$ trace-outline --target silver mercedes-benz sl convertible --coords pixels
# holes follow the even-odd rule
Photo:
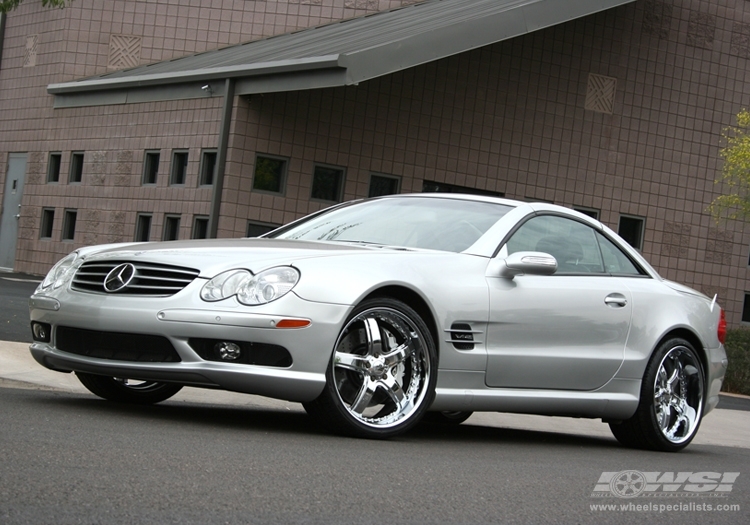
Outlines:
[[[600,222],[572,210],[549,204],[450,194],[390,196],[341,204],[291,223],[260,238],[106,245],[81,248],[56,263],[30,300],[33,357],[48,369],[75,373],[86,388],[98,396],[118,402],[155,403],[171,397],[184,386],[218,388],[300,402],[311,415],[335,431],[362,437],[385,438],[404,432],[422,420],[457,424],[477,410],[601,418],[624,445],[667,451],[681,450],[694,438],[703,417],[717,405],[727,360],[723,345],[727,322],[715,299],[660,277],[641,255]]]

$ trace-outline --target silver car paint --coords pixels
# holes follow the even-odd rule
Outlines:
[[[622,419],[631,416],[637,406],[641,379],[648,359],[658,342],[672,330],[685,330],[694,335],[706,360],[709,394],[704,413],[716,406],[726,356],[716,337],[719,309],[710,310],[710,300],[698,293],[682,294],[666,284],[634,249],[615,241],[650,273],[646,278],[619,279],[627,284],[614,290],[632,301],[632,322],[629,333],[617,319],[603,370],[596,370],[596,379],[585,385],[584,376],[600,364],[596,359],[572,375],[546,385],[551,369],[534,370],[503,386],[502,338],[501,319],[490,317],[491,294],[530,280],[559,279],[563,276],[519,276],[513,281],[500,282],[493,272],[493,256],[499,244],[524,216],[546,212],[568,214],[610,235],[612,230],[585,216],[552,205],[514,203],[518,205],[463,254],[267,239],[141,244],[106,247],[100,255],[89,249],[87,257],[135,258],[196,267],[202,276],[175,296],[160,299],[89,294],[71,291],[68,286],[32,299],[31,320],[99,330],[163,334],[171,340],[184,361],[176,364],[130,363],[99,360],[60,352],[50,344],[33,343],[32,354],[44,366],[62,371],[77,370],[222,388],[299,401],[309,401],[320,393],[333,342],[355,304],[386,286],[407,289],[421,298],[433,316],[439,350],[439,375],[434,410],[495,410]],[[246,268],[256,272],[275,265],[295,265],[303,277],[292,293],[265,306],[245,307],[232,298],[216,303],[203,303],[197,294],[207,279],[231,268]],[[185,342],[190,336],[247,340],[280,344],[291,351],[295,363],[288,369],[201,361]],[[480,333],[473,350],[458,350],[447,341],[453,322],[468,323]],[[272,320],[291,317],[309,318],[313,324],[305,329],[285,330],[269,328]],[[566,359],[586,363],[594,352],[573,348],[572,338]],[[50,299],[59,302],[59,310],[50,307]],[[522,387],[523,379],[532,381],[532,388]],[[496,335],[500,343],[487,342]],[[581,390],[580,379],[588,390]]]

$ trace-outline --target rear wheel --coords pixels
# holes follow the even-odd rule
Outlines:
[[[704,376],[700,359],[691,344],[685,340],[676,338],[667,341],[660,346],[651,358],[644,374],[639,405],[634,415],[629,419],[619,423],[610,423],[610,428],[614,435],[622,444],[632,447],[663,451],[678,451],[687,446],[694,437],[702,420],[704,391]]]
[[[418,314],[407,305],[394,299],[379,298],[366,301],[356,308],[342,330],[336,342],[326,374],[326,385],[322,394],[314,401],[303,405],[309,413],[336,431],[355,436],[370,438],[388,438],[406,431],[416,424],[433,401],[437,371],[436,347],[427,326]]]
[[[135,380],[103,376],[79,372],[75,372],[78,379],[89,391],[98,396],[111,401],[141,404],[154,404],[165,400],[173,396],[182,389],[182,385],[177,384]]]

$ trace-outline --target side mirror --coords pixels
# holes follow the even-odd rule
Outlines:
[[[540,275],[553,275],[557,270],[557,261],[552,255],[540,252],[530,252],[526,251],[513,253],[505,259],[498,261],[498,273],[500,277],[511,279],[517,275],[521,274]]]

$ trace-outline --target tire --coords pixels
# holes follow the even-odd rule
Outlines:
[[[91,393],[110,401],[140,404],[155,404],[172,397],[182,389],[182,385],[177,384],[146,381],[137,381],[126,379],[95,375],[81,372],[75,372],[79,380]]]
[[[338,336],[326,374],[326,384],[322,393],[317,399],[303,405],[308,413],[336,432],[357,437],[381,439],[393,437],[409,430],[419,421],[434,400],[437,371],[437,354],[433,338],[423,320],[412,308],[397,300],[388,298],[379,298],[365,301],[354,310]]]
[[[674,338],[663,343],[652,356],[645,371],[641,388],[639,405],[635,413],[630,419],[617,423],[610,423],[610,429],[620,443],[629,447],[661,451],[674,452],[681,450],[692,441],[701,423],[705,391],[705,378],[702,365],[697,353],[689,342],[680,338]]]
[[[470,411],[442,411],[440,412],[427,412],[422,420],[425,423],[446,426],[458,426],[474,414]]]

